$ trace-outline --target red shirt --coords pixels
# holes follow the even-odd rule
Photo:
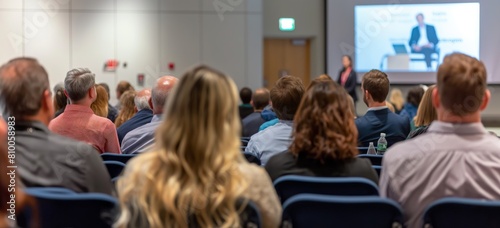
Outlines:
[[[349,67],[342,73],[341,78],[340,84],[343,86],[345,86],[345,84],[348,78],[351,71],[351,67]]]
[[[115,125],[107,118],[100,117],[94,114],[90,107],[80,105],[68,104],[63,113],[51,121],[49,125],[50,130],[58,134],[91,144],[95,148],[101,153],[107,152],[120,154],[121,152],[116,129]]]

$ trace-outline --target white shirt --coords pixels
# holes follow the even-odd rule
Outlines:
[[[420,37],[417,44],[419,46],[427,45],[429,42],[428,38],[427,37],[426,27],[428,26],[424,25],[423,26],[419,26],[420,36]]]

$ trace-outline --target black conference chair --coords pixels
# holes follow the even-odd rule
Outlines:
[[[125,164],[127,164],[128,161],[138,155],[136,154],[120,154],[108,153],[104,153],[100,155],[102,156],[100,157],[104,160],[102,161],[116,161],[121,162]]]
[[[260,166],[261,164],[261,160],[253,154],[252,153],[244,152],[243,153],[248,162],[256,164]]]
[[[104,165],[105,165],[111,178],[112,179],[113,179],[119,176],[122,172],[125,167],[125,164],[121,162],[115,161],[104,161]]]
[[[279,178],[274,181],[274,186],[282,204],[288,199],[298,194],[307,193],[327,195],[354,196],[365,196],[369,195],[378,196],[379,194],[377,185],[368,179],[359,177],[315,177],[291,175],[287,175]]]
[[[383,155],[364,154],[359,154],[358,157],[361,158],[366,158],[370,160],[373,166],[374,165],[380,166],[382,165]]]
[[[284,227],[303,228],[316,227],[314,228],[333,227],[340,228],[363,227],[387,227],[398,228],[402,227],[403,221],[403,213],[401,208],[397,203],[392,200],[375,196],[332,196],[312,194],[300,194],[291,198],[284,203],[283,208],[282,223]]]
[[[424,223],[424,227],[441,228],[468,228],[472,227],[491,228],[496,228],[500,227],[500,201],[490,201],[479,199],[469,199],[463,198],[451,197],[449,198],[444,198],[436,201],[430,204],[425,211],[423,217]]]
[[[376,172],[380,179],[381,172],[382,170],[382,166],[377,165],[373,165],[372,167]]]
[[[107,228],[111,227],[117,215],[118,203],[117,199],[105,194],[95,193],[69,193],[61,194],[61,192],[55,192],[26,188],[26,194],[35,198],[36,200],[35,208],[28,208],[22,211],[18,219],[18,224],[22,227],[31,227],[27,224],[32,224],[36,223],[39,227],[61,227],[84,228],[92,227],[95,228]]]

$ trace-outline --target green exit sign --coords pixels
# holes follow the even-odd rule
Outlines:
[[[294,31],[295,29],[295,19],[293,18],[280,18],[279,21],[279,29],[282,31]]]

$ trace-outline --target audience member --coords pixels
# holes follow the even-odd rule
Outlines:
[[[139,127],[151,122],[153,116],[153,112],[151,108],[149,103],[151,96],[151,92],[149,89],[145,89],[138,92],[137,93],[134,99],[134,102],[136,113],[134,116],[125,122],[119,127],[117,129],[118,137],[120,144],[127,133]]]
[[[129,162],[117,186],[121,207],[121,214],[114,227],[243,227],[239,215],[241,206],[236,206],[239,200],[248,199],[253,201],[259,209],[264,227],[278,227],[281,220],[281,206],[269,176],[261,168],[247,162],[240,151],[240,140],[238,136],[241,129],[238,107],[237,89],[233,81],[223,74],[208,67],[201,66],[187,72],[179,81],[169,99],[165,113],[165,118],[158,129],[155,149],[136,157]]]
[[[88,144],[58,135],[50,131],[47,127],[54,114],[53,103],[49,85],[49,79],[46,71],[35,59],[27,58],[18,58],[10,61],[0,68],[0,89],[1,97],[0,104],[1,110],[7,120],[15,122],[15,161],[18,177],[24,187],[63,187],[79,192],[96,192],[111,194],[112,188],[109,175],[97,151]],[[73,110],[69,104],[65,112],[58,118],[62,118]],[[77,118],[64,123],[71,129],[71,122],[80,122]],[[2,146],[6,139],[2,136]],[[69,89],[71,95],[73,90]],[[78,131],[76,128],[71,130]]]
[[[121,110],[120,108],[119,113],[115,121],[116,128],[119,128],[123,123],[127,121],[135,115],[137,111],[134,101],[135,100],[136,92],[131,90],[130,91],[126,91],[120,98]]]
[[[89,69],[83,68],[78,68],[69,71],[66,76],[65,81],[65,92],[71,103],[67,105],[65,111],[59,116],[51,121],[50,120],[49,129],[61,135],[69,137],[90,144],[101,153],[107,152],[112,153],[120,153],[120,149],[116,131],[114,124],[106,118],[95,115],[90,107],[92,103],[96,100],[97,94],[95,84],[95,75]]]
[[[416,129],[410,132],[408,136],[408,140],[415,137],[426,132],[427,132],[428,128],[431,123],[437,119],[437,114],[435,109],[432,103],[432,94],[436,86],[430,86],[426,91],[423,96],[415,117],[415,125]]]
[[[252,91],[250,88],[246,87],[245,87],[240,90],[240,98],[242,102],[242,103],[239,107],[239,111],[240,117],[242,120],[247,116],[253,113],[254,109],[251,104],[252,95]]]
[[[391,102],[387,101],[386,100],[385,104],[391,112],[396,113],[396,109],[395,108],[392,104]]]
[[[358,141],[361,146],[367,147],[371,141],[376,145],[381,133],[385,133],[388,146],[400,141],[405,140],[410,130],[409,120],[390,111],[387,106],[385,100],[389,91],[389,80],[386,74],[378,70],[371,70],[363,76],[361,88],[363,92],[363,101],[368,106],[368,110],[364,116],[357,118],[355,122],[358,130]]]
[[[250,137],[259,131],[261,125],[266,122],[262,116],[261,113],[266,106],[269,105],[270,99],[270,91],[264,88],[256,90],[253,94],[251,103],[254,108],[254,112],[246,117],[242,120],[242,124],[243,132],[242,137]]]
[[[303,97],[294,119],[293,142],[287,152],[278,154],[268,160],[265,168],[273,181],[282,176],[291,174],[296,175],[331,177],[364,177],[371,180],[377,185],[378,177],[369,160],[358,158],[357,139],[357,130],[354,121],[354,116],[349,107],[351,102],[349,94],[339,85],[331,81],[318,82],[310,88]]]
[[[245,150],[245,151],[253,154],[259,158],[263,166],[266,164],[269,158],[288,149],[292,141],[291,137],[294,117],[304,93],[304,86],[300,78],[292,76],[284,76],[278,80],[272,89],[270,95],[271,100],[274,111],[278,117],[279,121],[278,123],[265,129],[253,135],[250,140]]]
[[[91,104],[91,108],[95,114],[101,117],[107,118],[108,116],[108,95],[104,87],[100,85],[96,85],[96,90],[97,96],[95,101]]]
[[[396,114],[400,114],[401,110],[402,111],[404,104],[404,100],[401,89],[395,88],[393,89],[391,89],[389,101],[394,107],[395,111]]]
[[[104,86],[103,87],[106,91],[108,95],[108,113],[107,118],[113,122],[114,123],[118,114],[118,110],[109,103],[109,101],[111,97],[110,90],[108,84],[104,83],[99,83],[100,86]]]
[[[453,53],[445,57],[437,72],[437,85],[432,94],[432,102],[437,112],[437,120],[431,124],[426,134],[396,145],[388,150],[384,156],[382,173],[380,183],[380,192],[382,196],[393,199],[401,204],[405,214],[404,218],[406,227],[422,227],[422,217],[424,210],[433,202],[444,197],[460,197],[490,200],[500,200],[500,139],[488,133],[481,123],[481,113],[488,105],[490,98],[490,93],[487,87],[487,76],[486,69],[483,63],[472,57],[458,53]]]
[[[118,100],[118,104],[114,107],[118,110],[121,110],[121,96],[127,91],[135,91],[134,87],[128,82],[126,81],[120,81],[117,86],[116,89],[116,97]]]
[[[55,117],[59,116],[62,112],[63,113],[66,106],[68,102],[66,95],[64,93],[64,84],[60,83],[59,83],[53,88],[54,96],[54,109],[56,110]]]
[[[409,90],[407,97],[407,102],[403,107],[403,108],[400,113],[400,115],[408,118],[409,119],[413,130],[414,122],[414,118],[416,114],[423,95],[425,91],[424,90],[421,86],[415,86]]]
[[[143,152],[147,150],[154,144],[155,140],[155,134],[156,130],[161,123],[164,108],[168,95],[175,85],[178,79],[172,76],[163,76],[156,81],[156,85],[153,88],[151,92],[151,98],[149,102],[151,107],[153,107],[153,115],[151,122],[144,125],[133,130],[126,134],[121,143],[122,153],[127,154],[138,153]]]
[[[266,106],[261,113],[261,117],[267,122],[265,122],[259,127],[259,131],[261,131],[265,129],[278,123],[279,121],[279,120],[276,115],[276,114],[273,109],[271,104],[270,104]]]
[[[352,98],[354,102],[355,103],[356,103],[358,99],[356,91],[357,81],[357,74],[354,70],[352,66],[352,60],[351,56],[347,55],[343,55],[342,58],[342,68],[339,72],[337,80],[337,83],[343,87]]]

